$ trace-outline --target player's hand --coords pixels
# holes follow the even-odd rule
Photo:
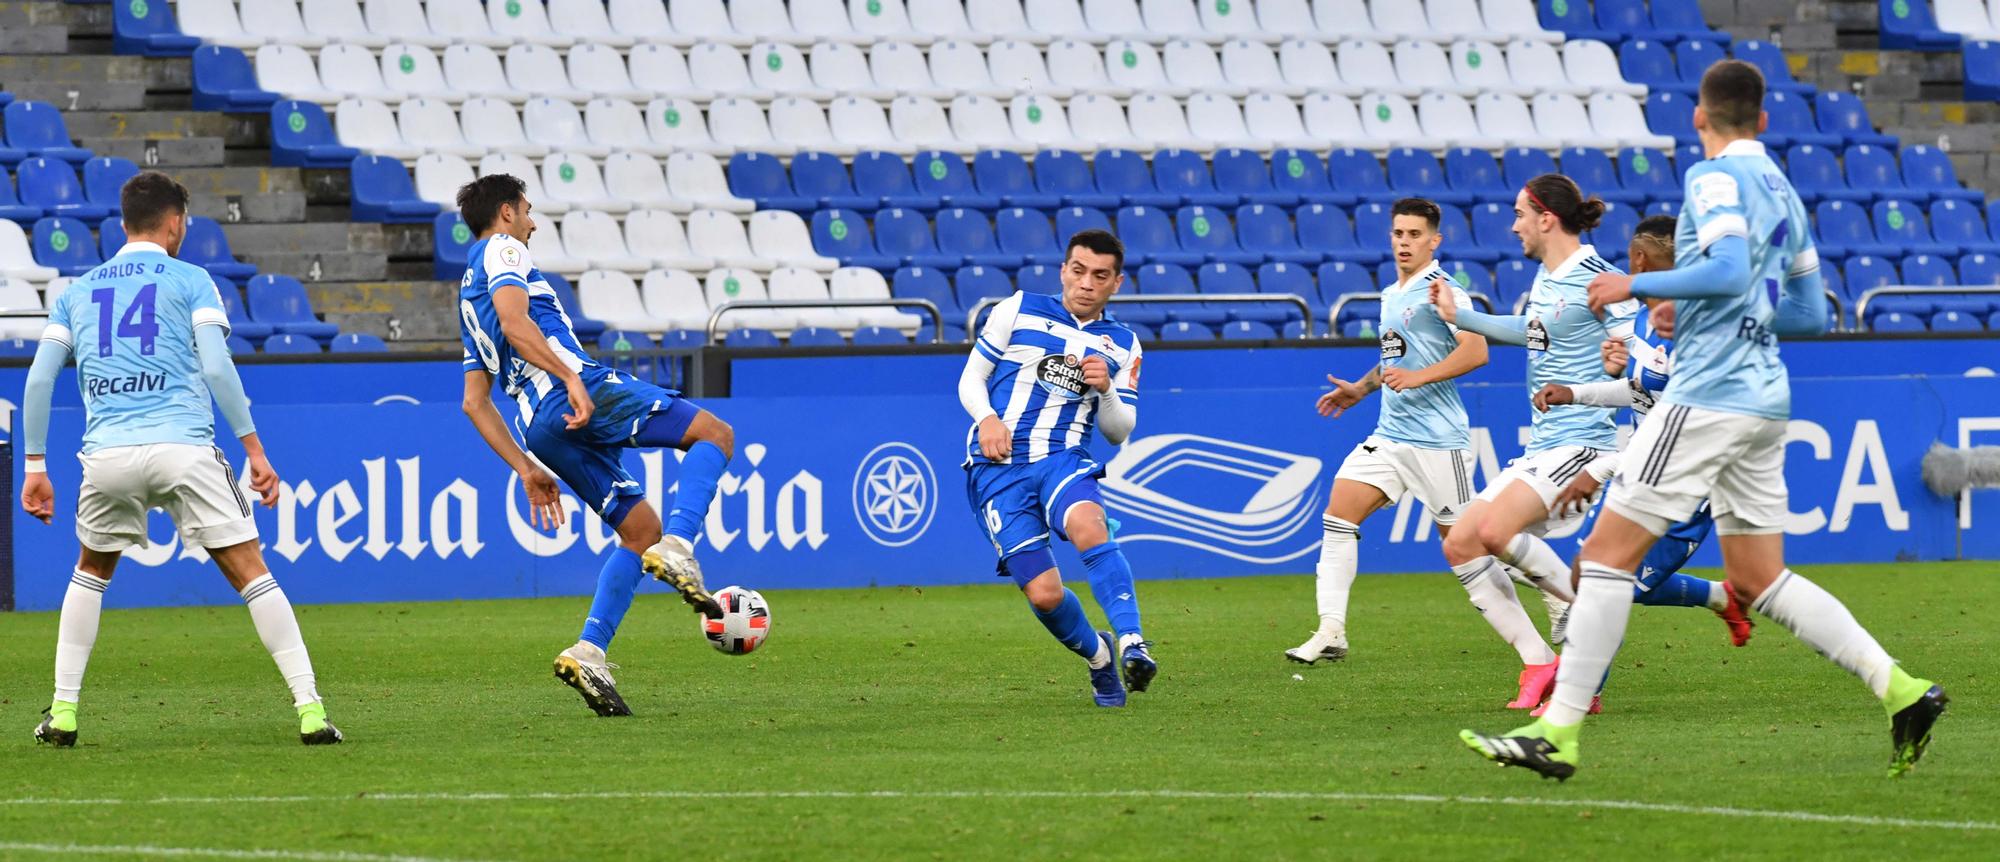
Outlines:
[[[1561,517],[1574,513],[1584,513],[1588,508],[1602,483],[1587,470],[1580,472],[1566,487],[1561,490],[1551,506],[1552,514]]]
[[[1446,322],[1455,325],[1457,309],[1455,298],[1448,292],[1451,288],[1451,283],[1440,274],[1429,282],[1430,300],[1439,316]]]
[[[565,520],[565,513],[557,483],[551,475],[538,468],[530,468],[519,473],[523,490],[530,506],[529,514],[531,524],[539,529],[553,529],[562,525]]]
[[[251,489],[258,494],[261,504],[267,508],[275,508],[279,501],[280,493],[280,477],[263,452],[249,453],[249,476]]]
[[[1111,390],[1112,382],[1108,363],[1100,355],[1092,354],[1084,357],[1081,364],[1084,381],[1087,386],[1101,393],[1107,393]]]
[[[1605,307],[1631,298],[1632,275],[1609,273],[1603,273],[1596,276],[1587,287],[1589,307],[1593,314],[1600,315]]]
[[[1341,379],[1329,374],[1327,378],[1334,388],[1331,392],[1324,393],[1317,400],[1317,412],[1323,417],[1336,418],[1347,409],[1357,404],[1365,397],[1365,393],[1355,384]]]
[[[1624,376],[1630,360],[1629,348],[1622,339],[1610,338],[1601,343],[1600,349],[1602,362],[1607,375],[1615,378]]]
[[[1649,315],[1653,329],[1662,339],[1673,339],[1676,321],[1676,304],[1671,301],[1663,301],[1654,304]]]
[[[54,511],[54,496],[52,484],[46,473],[28,473],[25,478],[21,500],[23,508],[27,513],[46,524],[51,524]]]
[[[1568,385],[1550,383],[1546,385],[1532,397],[1532,404],[1537,411],[1546,412],[1550,407],[1555,406],[1574,404],[1574,392]]]
[[[1429,369],[1410,370],[1399,367],[1390,367],[1383,370],[1382,375],[1383,384],[1393,391],[1399,392],[1426,385],[1432,381],[1426,371]]]
[[[1011,435],[1005,426],[997,416],[989,416],[981,420],[978,432],[979,442],[982,454],[990,461],[999,462],[1011,456]]]
[[[586,426],[594,410],[594,403],[580,377],[572,375],[565,383],[567,395],[572,411],[564,416],[566,430],[575,431]]]

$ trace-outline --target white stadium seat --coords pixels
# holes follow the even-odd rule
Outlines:
[[[480,146],[492,151],[537,158],[549,153],[548,147],[528,141],[514,107],[502,100],[477,96],[461,105],[459,119],[463,136],[467,141],[477,140]]]
[[[1418,100],[1418,110],[1421,128],[1434,147],[1440,142],[1445,146],[1492,150],[1499,150],[1511,144],[1505,139],[1487,136],[1482,133],[1469,103],[1463,97],[1442,92],[1428,92]]]
[[[619,49],[631,48],[642,37],[640,33],[620,30],[612,25],[605,3],[600,0],[549,0],[547,18],[554,31],[567,37],[579,44],[596,44]],[[655,3],[655,26],[664,24],[666,20],[663,4]]]
[[[611,147],[591,141],[588,137],[582,116],[573,103],[547,98],[536,98],[523,106],[522,123],[530,141],[549,147],[551,151],[586,155],[595,158],[603,158],[611,154]]]
[[[528,93],[533,97],[546,97],[580,104],[590,99],[590,94],[571,85],[560,55],[549,46],[530,44],[514,44],[505,51],[505,67],[509,86]]]
[[[1145,94],[1133,98],[1128,105],[1128,120],[1137,139],[1153,142],[1153,149],[1187,149],[1206,154],[1217,147],[1197,137],[1190,130],[1181,105],[1173,98],[1156,94]]]
[[[690,47],[701,44],[714,43],[745,48],[756,41],[756,36],[736,31],[732,25],[729,12],[721,0],[675,0],[667,6],[673,29],[684,41],[673,43],[680,47]]]
[[[1135,93],[1151,93],[1182,98],[1193,93],[1190,88],[1170,82],[1154,47],[1146,43],[1132,40],[1120,40],[1107,44],[1105,50],[1105,65],[1109,79],[1115,84],[1131,89]]]
[[[1566,147],[1580,147],[1605,150],[1616,149],[1619,145],[1618,138],[1595,131],[1583,103],[1574,96],[1565,94],[1543,93],[1533,99],[1532,110],[1538,132],[1542,137],[1560,139]]]
[[[1588,104],[1592,127],[1598,134],[1616,138],[1622,147],[1657,149],[1670,152],[1676,144],[1670,136],[1655,134],[1648,127],[1642,107],[1631,95],[1600,92],[1590,97]]]
[[[1206,42],[1212,44],[1221,44],[1228,38],[1225,34],[1214,31],[1204,26],[1202,16],[1197,12],[1194,0],[1141,0],[1141,14],[1145,27],[1152,32],[1164,34],[1171,38]],[[1245,7],[1242,11],[1242,19],[1252,18],[1249,2],[1245,0]],[[1237,11],[1232,4],[1229,8],[1232,13]],[[1211,7],[1215,4],[1215,0],[1210,0]]]
[[[1298,4],[1298,16],[1285,29],[1271,29],[1260,22],[1259,17],[1271,0],[1260,0],[1254,6],[1247,0],[1243,3],[1210,1],[1196,4],[1202,29],[1222,41],[1244,40],[1275,45],[1289,33],[1312,28],[1303,26],[1311,23],[1309,8],[1302,3]]]
[[[421,5],[404,0],[365,0],[364,13],[366,25],[372,33],[396,42],[407,42],[441,50],[449,47],[455,42],[450,35],[435,32],[428,23]]]
[[[1360,120],[1358,108],[1353,100],[1346,96],[1332,93],[1313,93],[1302,102],[1302,115],[1307,134],[1316,140],[1328,143],[1335,148],[1357,148],[1385,151],[1391,147],[1391,142],[1373,139]]]
[[[710,316],[710,310],[700,282],[688,269],[696,269],[705,273],[713,266],[703,266],[697,268],[682,268],[668,267],[648,271],[641,284],[642,301],[649,315],[663,323],[667,330],[704,331]],[[628,235],[632,226],[628,218]],[[678,231],[678,221],[674,221],[675,226]]]
[[[433,33],[451,38],[456,43],[477,44],[498,49],[517,43],[515,39],[494,33],[481,0],[429,0],[426,4],[427,21]]]
[[[328,43],[327,37],[307,29],[297,3],[292,0],[243,0],[238,11],[243,31],[268,43],[291,44],[310,49],[317,49]],[[354,23],[359,24],[358,7],[348,6],[355,11]],[[378,45],[362,45],[362,47],[378,47]]]
[[[345,97],[389,101],[399,98],[385,86],[375,54],[366,49],[357,46],[333,45],[322,50],[319,55],[320,78],[325,87]]]
[[[819,87],[814,83],[804,56],[797,47],[776,43],[761,43],[750,50],[749,72],[752,83],[757,87],[769,90],[779,95],[822,102],[830,100],[836,95],[833,91]]]
[[[1293,98],[1302,97],[1309,91],[1307,87],[1287,80],[1271,47],[1261,42],[1244,39],[1236,39],[1224,44],[1221,49],[1221,67],[1224,77],[1233,85],[1247,88],[1250,93],[1276,94]]]
[[[656,99],[648,104],[646,111],[646,126],[654,143],[679,151],[708,153],[712,155],[731,152],[733,148],[713,138],[702,112],[694,102],[686,99]]]
[[[46,309],[42,297],[31,282],[25,279],[11,276],[0,276],[0,308],[12,312],[26,312]],[[30,340],[37,340],[47,325],[47,313],[35,315],[11,315],[0,319],[0,338]],[[59,295],[52,287],[51,293]]]
[[[1990,14],[1986,3],[1981,0],[1934,0],[1933,6],[1937,25],[1940,30],[1963,36],[1968,41],[1988,41],[2000,39],[2000,26],[1996,26],[1996,17],[2000,17],[2000,13]]]
[[[769,107],[768,120],[774,138],[786,141],[812,142],[815,148],[839,156],[850,157],[859,150],[854,141],[842,139],[828,123],[826,112],[817,101],[788,96],[773,101]],[[856,100],[850,97],[842,102],[857,102],[871,106],[877,104],[868,100]],[[881,133],[887,135],[886,119]]]
[[[1206,93],[1200,93],[1189,98],[1186,105],[1186,121],[1191,134],[1215,149],[1229,149],[1268,150],[1273,146],[1271,142],[1258,140],[1248,131],[1238,102],[1230,97]]]
[[[272,40],[246,32],[241,24],[233,0],[180,0],[176,11],[182,33],[200,38],[206,43],[241,49],[254,49]]]
[[[1035,150],[1035,145],[1022,140],[1013,134],[1004,107],[990,97],[979,95],[964,95],[951,100],[949,111],[953,134],[958,140],[978,149],[1002,149],[1029,154]]]
[[[967,4],[958,0],[908,0],[907,15],[912,29],[938,40],[949,39],[983,44],[994,38],[1019,38],[1023,34],[1014,32],[982,33],[969,22]],[[1020,15],[1019,3],[1012,3],[1013,14]],[[973,0],[973,5],[978,5],[978,0]],[[1025,31],[1024,23],[1019,29]]]
[[[859,43],[870,41],[868,37],[856,32],[851,23],[844,0],[790,0],[791,19],[793,28],[813,41],[833,41]]]
[[[618,33],[634,39],[636,45],[657,44],[685,47],[695,43],[698,37],[678,31],[666,5],[658,0],[608,0],[608,15],[611,27]],[[680,0],[673,5],[678,9],[699,5],[693,0]],[[578,0],[590,4],[596,0]],[[720,9],[720,3],[712,3],[716,8]]]
[[[492,152],[481,158],[477,172],[482,176],[494,174],[509,174],[521,180],[525,186],[524,195],[531,201],[534,211],[538,214],[559,215],[569,210],[568,204],[549,195],[541,184],[539,171],[528,157],[517,153]]]
[[[527,240],[532,261],[538,269],[554,272],[574,278],[589,268],[586,260],[570,256],[564,247],[557,220],[551,219],[541,219],[536,221],[537,227]],[[538,209],[542,209],[538,198],[530,197]],[[585,306],[587,314],[590,306]]]
[[[1418,0],[1368,0],[1369,17],[1376,30],[1398,41],[1417,39],[1445,41],[1449,38],[1434,31],[1422,3]]]
[[[767,284],[770,297],[774,300],[786,300],[806,302],[826,301],[831,299],[824,277],[813,270],[794,267],[783,267],[772,271]],[[799,327],[821,327],[851,331],[858,326],[855,313],[844,309],[824,307],[794,309],[790,311]]]
[[[1510,76],[1519,85],[1532,88],[1537,93],[1587,94],[1591,88],[1587,83],[1571,81],[1566,73],[1560,56],[1553,45],[1533,40],[1516,40],[1506,46]]]
[[[1279,50],[1279,65],[1286,80],[1290,85],[1305,87],[1309,92],[1358,97],[1366,93],[1365,88],[1347,83],[1341,78],[1332,54],[1324,44],[1315,40],[1289,39],[1281,44]]]
[[[620,152],[606,159],[604,166],[604,178],[608,189],[615,189],[616,196],[632,203],[635,209],[647,209],[685,214],[693,209],[693,204],[673,195],[665,179],[663,166],[653,156],[635,152]],[[643,247],[634,246],[634,250],[645,251]]]
[[[0,219],[0,276],[19,278],[32,282],[47,282],[61,275],[57,269],[36,263],[26,234],[19,224],[10,220]]]
[[[357,45],[374,49],[385,47],[394,41],[390,36],[372,32],[363,18],[358,0],[303,0],[300,11],[302,28],[312,37],[323,41]]]
[[[429,153],[441,153],[473,160],[482,156],[490,149],[482,143],[475,145],[464,136],[457,113],[445,101],[414,97],[403,102],[396,111],[399,135],[407,143]]]
[[[1186,40],[1176,40],[1166,44],[1162,50],[1162,61],[1167,71],[1168,79],[1176,85],[1187,88],[1195,94],[1212,95],[1218,94],[1238,98],[1248,95],[1249,87],[1227,81],[1213,49],[1205,44]]]
[[[1130,39],[1161,43],[1177,36],[1171,33],[1149,29],[1140,12],[1136,0],[1082,0],[1081,7],[1084,22],[1089,29],[1099,35],[1100,39]]]
[[[745,268],[717,268],[708,273],[704,286],[705,297],[711,310],[718,309],[728,303],[738,301],[761,301],[770,299],[761,276]],[[797,326],[797,313],[790,309],[743,309],[727,312],[721,319],[721,329],[725,331],[741,327],[762,328],[785,334]]]
[[[1423,149],[1442,148],[1443,143],[1430,141],[1423,131],[1413,108],[1407,99],[1397,96],[1368,96],[1359,105],[1362,124],[1370,138],[1393,147],[1411,147]]]
[[[1014,93],[1040,95],[1061,99],[1072,95],[1072,90],[1058,85],[1049,77],[1041,50],[1025,43],[999,40],[988,47],[987,63],[991,79],[998,87],[1011,88]]]
[[[795,26],[784,0],[732,0],[728,3],[730,24],[736,33],[746,35],[760,42],[776,42],[794,45],[809,45],[815,41],[811,36],[800,32]]]
[[[657,332],[666,330],[665,322],[649,314],[640,297],[637,285],[626,272],[598,268],[583,273],[576,283],[577,299],[585,316],[598,320],[615,329],[644,332]],[[533,247],[534,241],[545,231],[554,232],[545,226],[530,239],[531,253],[540,268],[548,268]],[[564,222],[576,217],[580,213],[572,213]],[[582,258],[580,254],[570,250],[571,255]]]
[[[1083,150],[1089,146],[1072,133],[1067,118],[1067,113],[1059,102],[1052,98],[1024,94],[1014,97],[1009,104],[1010,127],[1016,138],[1034,145],[1039,149],[1058,149]]]
[[[1087,93],[1071,98],[1068,108],[1072,130],[1077,138],[1096,148],[1151,149],[1155,146],[1153,142],[1143,141],[1134,136],[1119,102],[1113,97]]]
[[[1349,40],[1339,44],[1336,59],[1341,79],[1349,84],[1363,88],[1368,94],[1387,94],[1399,96],[1415,96],[1422,92],[1421,88],[1404,84],[1396,73],[1393,61],[1387,49],[1380,44],[1363,40]]]
[[[413,161],[424,154],[424,148],[406,142],[402,137],[393,114],[383,102],[371,99],[350,99],[342,100],[336,107],[334,121],[337,137],[342,145],[360,149],[367,153],[407,161]]]
[[[941,86],[934,80],[924,51],[906,43],[886,42],[875,44],[868,49],[871,76],[877,83],[893,87],[899,95],[910,95],[941,100],[953,98],[957,93],[954,89]],[[934,46],[931,54],[935,56],[940,47]],[[983,72],[984,65],[982,60],[977,67]],[[970,43],[957,43],[962,47]],[[938,43],[945,46],[952,43]]]
[[[859,267],[843,267],[834,271],[829,280],[830,296],[839,299],[887,300],[891,298],[889,286],[881,273],[873,268]],[[906,335],[912,335],[928,316],[899,311],[892,307],[846,309],[861,326],[881,326],[900,330]]]
[[[624,60],[616,49],[605,45],[586,43],[570,49],[567,58],[568,75],[572,86],[599,98],[611,98],[643,103],[654,95],[654,91],[635,85],[629,75]]]
[[[982,45],[994,39],[1008,39],[1036,44],[1047,44],[1055,39],[1052,35],[1036,29],[1028,22],[1021,0],[965,0],[964,12],[973,35],[962,40]],[[957,5],[957,0],[917,0],[921,3]]]
[[[1377,29],[1373,22],[1365,0],[1312,0],[1312,17],[1318,28],[1318,34],[1324,41],[1335,42],[1357,39],[1386,43],[1397,41],[1402,37],[1393,32]],[[1267,16],[1266,27],[1272,24]]]
[[[400,43],[384,49],[381,58],[381,76],[386,89],[401,98],[424,97],[439,100],[455,105],[464,101],[470,94],[451,88],[445,80],[436,54],[429,48],[408,43]]]
[[[1535,0],[1480,0],[1481,16],[1488,31],[1496,34],[1493,41],[1507,41],[1522,40],[1555,43],[1563,41],[1563,34],[1543,29],[1540,25]]]
[[[688,62],[693,83],[698,87],[714,91],[725,96],[764,102],[776,97],[776,93],[756,85],[751,81],[743,55],[727,45],[709,43],[696,46],[689,51]]]
[[[937,37],[928,32],[914,28],[902,0],[857,0],[850,5],[850,22],[853,30],[866,41],[897,40],[927,46]]]
[[[763,110],[753,101],[731,97],[719,99],[710,104],[708,120],[710,134],[717,142],[735,149],[760,151],[783,156],[796,152],[796,144],[778,141],[772,134]]]
[[[849,152],[816,143],[815,148],[838,155],[870,150],[890,152],[906,156],[913,154],[917,148],[915,144],[900,139],[895,135],[881,102],[853,97],[843,97],[830,104],[831,131],[807,138],[783,136],[790,140],[806,140],[818,142],[834,142]]]
[[[633,254],[626,246],[625,238],[617,222],[608,214],[595,211],[572,211],[561,218],[565,248],[573,256],[585,259],[593,269],[610,270],[626,273],[643,273],[652,267],[649,258]]]
[[[682,98],[699,102],[709,102],[719,95],[715,92],[694,84],[685,59],[680,50],[670,45],[658,44],[642,44],[633,48],[630,54],[629,76],[635,87],[668,98]]]
[[[1470,40],[1491,40],[1508,38],[1509,34],[1492,32],[1484,19],[1477,0],[1424,0],[1423,4],[1431,31],[1441,40],[1449,41]]]
[[[465,159],[455,155],[433,153],[417,159],[414,171],[414,182],[417,198],[435,203],[448,210],[457,210],[456,196],[458,189],[475,179],[472,167]]]
[[[961,141],[952,132],[951,122],[938,102],[928,97],[902,96],[892,101],[888,109],[891,132],[897,140],[916,149],[938,149],[966,155],[977,151],[978,145]]]
[[[579,153],[555,152],[543,161],[541,169],[542,186],[550,196],[567,204],[570,209],[594,209],[616,214],[623,214],[633,208],[631,202],[611,195],[604,184],[598,165],[590,156]]]
[[[1506,140],[1512,146],[1551,150],[1566,146],[1559,138],[1545,137],[1537,128],[1526,103],[1522,98],[1502,93],[1487,93],[1475,98],[1474,107],[1481,134]]]
[[[1049,77],[1056,86],[1077,93],[1092,93],[1125,99],[1134,93],[1130,88],[1110,82],[1097,46],[1066,39],[1049,45],[1047,55]]]
[[[532,95],[509,85],[498,57],[489,47],[474,45],[453,45],[444,50],[442,65],[445,82],[452,90],[475,96],[499,99],[518,104],[526,102]]]
[[[584,110],[585,129],[589,139],[617,151],[626,151],[661,157],[672,154],[674,148],[655,142],[648,132],[645,119],[634,103],[620,99],[600,99],[589,101]],[[619,186],[612,181],[613,188]]]
[[[696,207],[736,213],[746,213],[755,210],[754,202],[734,196],[729,190],[723,170],[714,156],[701,153],[682,152],[669,157],[666,170],[669,187],[676,198],[687,200]]]
[[[750,248],[758,257],[775,262],[779,267],[795,267],[829,273],[840,267],[837,259],[821,255],[813,248],[808,227],[802,218],[795,213],[783,210],[764,210],[752,214],[749,220],[748,233]]]
[[[541,0],[508,0],[504,2],[486,3],[488,25],[493,33],[512,42],[524,42],[558,48],[568,48],[577,43],[575,37],[558,32],[552,25]]]
[[[858,47],[841,43],[818,43],[812,47],[808,60],[814,85],[838,96],[850,96],[886,101],[896,98],[898,88],[877,83],[869,67],[867,55]],[[923,65],[921,54],[917,54],[917,67],[923,71],[924,82],[928,84],[928,68]]]
[[[1478,89],[1460,83],[1454,74],[1450,58],[1438,43],[1424,41],[1404,41],[1395,45],[1395,66],[1398,78],[1403,84],[1416,87],[1425,93],[1444,93],[1461,97],[1470,97],[1477,94]]]
[[[697,271],[704,272],[715,267],[715,260],[695,254],[691,251],[680,216],[672,212],[655,209],[639,209],[627,215],[625,223],[625,236],[628,249],[651,258],[656,269]],[[705,303],[701,314],[706,315]],[[649,299],[649,308],[653,307]]]
[[[933,45],[929,54],[929,78],[936,86],[957,94],[985,96],[995,98],[1010,98],[1016,90],[1009,84],[1004,85],[994,81],[989,71],[986,58],[979,50],[968,43],[956,42],[943,42]],[[999,42],[994,45],[1025,45],[1025,43]]]
[[[1531,96],[1534,92],[1533,88],[1517,84],[1512,79],[1502,50],[1494,43],[1475,41],[1458,41],[1450,47],[1451,67],[1459,84],[1473,88],[1473,95],[1488,93],[1499,93],[1523,97]]]
[[[1302,121],[1298,105],[1290,98],[1270,92],[1258,92],[1244,101],[1245,124],[1250,135],[1265,142],[1271,148],[1319,149],[1325,143],[1308,134]]]
[[[1643,98],[1648,92],[1644,85],[1626,82],[1623,78],[1617,59],[1607,44],[1593,40],[1571,40],[1564,43],[1562,52],[1565,73],[1572,82],[1587,83],[1592,91],[1603,93],[1618,93]]]
[[[255,50],[255,70],[259,87],[264,90],[280,93],[288,98],[310,101],[323,106],[333,105],[342,99],[341,95],[323,86],[312,58],[305,50],[293,45],[267,45]]]
[[[1109,36],[1092,30],[1087,24],[1077,0],[1025,0],[1024,7],[1027,25],[1033,30],[1045,35],[1049,41],[1064,38],[1076,39],[1100,45],[1109,40]]]

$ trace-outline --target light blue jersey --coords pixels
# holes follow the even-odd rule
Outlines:
[[[465,370],[483,369],[499,379],[503,392],[518,403],[524,424],[530,422],[553,392],[564,405],[568,402],[563,387],[546,372],[518,356],[504,334],[491,298],[494,290],[512,284],[528,293],[528,312],[558,357],[578,371],[588,387],[609,372],[588,356],[575,335],[572,324],[546,279],[532,264],[526,244],[505,234],[496,234],[474,243],[468,251],[468,266],[461,283],[459,310]]]
[[[82,450],[85,455],[104,448],[163,443],[213,445],[214,424],[210,392],[202,375],[194,334],[196,326],[215,325],[228,332],[229,322],[214,281],[203,268],[170,257],[161,246],[148,242],[127,243],[113,258],[70,283],[52,305],[43,338],[64,344],[74,354],[87,418]]]
[[[1403,281],[1385,288],[1381,299],[1380,362],[1383,369],[1398,367],[1415,370],[1437,364],[1458,347],[1458,328],[1440,318],[1429,297],[1431,282],[1442,277],[1451,286],[1453,301],[1461,309],[1472,308],[1468,294],[1434,262]],[[1469,420],[1455,381],[1444,381],[1402,391],[1381,388],[1382,401],[1376,434],[1386,439],[1425,449],[1467,449],[1470,444]]]
[[[1694,164],[1685,175],[1685,204],[1678,221],[1675,244],[1677,267],[1685,268],[1702,260],[1711,244],[1726,236],[1743,237],[1748,245],[1750,281],[1728,297],[1677,300],[1676,364],[1679,371],[1663,397],[1671,403],[1773,419],[1790,417],[1789,381],[1772,328],[1778,296],[1786,280],[1817,271],[1818,261],[1805,208],[1780,167],[1769,158],[1762,143],[1740,139],[1725,147],[1718,157]]]
[[[1525,321],[1528,357],[1528,390],[1531,396],[1548,384],[1576,385],[1607,380],[1601,357],[1601,343],[1608,338],[1626,339],[1632,333],[1632,320],[1643,305],[1633,299],[1604,308],[1602,320],[1589,309],[1587,286],[1599,274],[1619,271],[1603,259],[1587,243],[1551,269],[1545,262],[1538,270],[1529,293]],[[1579,446],[1600,450],[1615,450],[1617,441],[1613,411],[1582,405],[1565,405],[1532,412],[1532,430],[1525,452],[1533,453],[1565,446]]]
[[[977,352],[996,366],[986,382],[992,408],[1012,435],[1012,454],[998,463],[1032,463],[1085,445],[1099,407],[1098,395],[1085,385],[1080,360],[1096,354],[1107,362],[1116,394],[1127,405],[1137,407],[1141,351],[1136,335],[1122,323],[1104,317],[1081,324],[1056,295],[1019,292],[997,304],[974,344]],[[976,422],[967,435],[967,464],[990,463],[979,448]]]

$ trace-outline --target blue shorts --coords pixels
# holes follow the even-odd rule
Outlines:
[[[1693,515],[1686,520],[1673,524],[1652,546],[1643,559],[1637,578],[1640,589],[1651,590],[1680,570],[1706,540],[1712,530],[1713,520],[1707,500],[1703,500]],[[1601,495],[1597,505],[1591,510],[1578,534],[1578,550],[1591,531],[1609,495]]]
[[[654,447],[679,442],[702,408],[675,392],[618,374],[600,373],[585,379],[595,407],[589,422],[581,429],[569,432],[562,417],[570,409],[566,394],[559,388],[542,401],[533,420],[522,432],[525,448],[551,470],[574,494],[615,529],[644,498],[644,487],[623,467],[622,450],[640,445],[641,437]]]
[[[1020,587],[1054,565],[1049,543],[1050,535],[1069,541],[1062,528],[1067,512],[1077,503],[1090,502],[1103,506],[1097,483],[1105,470],[1080,449],[1070,449],[1035,462],[1023,464],[975,463],[967,466],[967,494],[978,523],[994,546],[999,559],[997,575],[1011,577]]]

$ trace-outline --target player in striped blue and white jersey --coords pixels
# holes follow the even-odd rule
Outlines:
[[[1025,594],[1039,620],[1059,641],[1086,660],[1098,706],[1123,706],[1127,689],[1145,691],[1158,670],[1142,632],[1131,567],[1109,530],[1096,480],[1104,473],[1085,448],[1093,426],[1114,444],[1124,443],[1136,425],[1141,349],[1133,330],[1104,316],[1105,306],[1122,284],[1123,245],[1108,232],[1087,229],[1070,238],[1061,271],[1061,296],[1021,291],[1000,302],[982,327],[958,385],[959,400],[974,422],[967,436],[967,491],[974,513],[999,556],[998,574],[1010,577]],[[1094,596],[1116,633],[1096,632],[1075,594],[1063,585],[1050,547],[1050,535],[1070,542],[1080,552]]]

